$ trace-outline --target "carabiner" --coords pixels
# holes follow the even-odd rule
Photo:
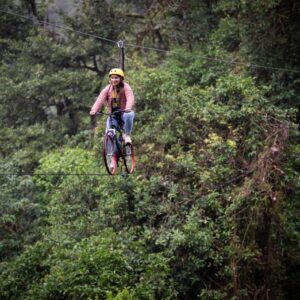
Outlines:
[[[120,48],[124,48],[125,41],[121,40],[120,39],[117,43],[118,47]]]

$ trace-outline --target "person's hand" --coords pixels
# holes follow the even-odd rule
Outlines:
[[[92,116],[94,116],[96,113],[97,112],[91,111],[88,113]]]
[[[129,108],[125,109],[126,114],[127,113],[131,112],[131,109],[127,109]]]

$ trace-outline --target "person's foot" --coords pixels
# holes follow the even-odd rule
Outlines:
[[[123,134],[124,143],[127,144],[129,143],[130,145],[132,142],[131,137],[129,135],[125,134]]]
[[[114,161],[114,159],[111,159],[110,166],[110,170],[113,170],[115,166]]]

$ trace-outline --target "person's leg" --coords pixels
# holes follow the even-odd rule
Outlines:
[[[112,128],[112,124],[113,126],[114,124],[115,128],[118,128],[119,125],[117,119],[113,118],[107,117],[106,124],[106,133],[107,131],[107,130]]]
[[[131,135],[131,134],[133,127],[134,115],[135,117],[134,111],[130,111],[132,112],[126,112],[122,114],[122,119],[124,123],[124,133],[127,135]]]

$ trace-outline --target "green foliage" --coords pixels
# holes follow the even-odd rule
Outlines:
[[[142,87],[145,80],[148,93],[154,93],[152,100],[158,94],[163,101],[155,101],[157,117],[151,120],[151,128],[145,124],[138,137],[149,142],[143,144],[139,151],[146,174],[163,174],[162,183],[168,186],[167,180],[181,180],[172,194],[173,199],[184,199],[181,209],[181,218],[187,221],[186,216],[189,205],[195,205],[198,194],[206,195],[200,203],[205,215],[212,218],[209,223],[215,224],[217,230],[206,234],[211,239],[215,233],[217,237],[223,236],[224,243],[230,246],[218,245],[222,249],[229,249],[218,258],[219,249],[213,244],[200,253],[201,245],[195,245],[196,251],[193,257],[194,247],[176,251],[175,257],[180,257],[185,253],[191,254],[180,268],[178,274],[189,279],[203,267],[208,273],[209,267],[216,268],[212,273],[217,277],[236,276],[233,268],[229,274],[226,268],[217,269],[232,260],[231,256],[243,257],[239,264],[249,264],[260,272],[263,268],[263,263],[257,265],[257,255],[263,259],[264,253],[256,251],[261,242],[255,243],[249,239],[249,245],[245,246],[245,236],[261,235],[260,226],[268,230],[269,225],[264,216],[269,213],[267,198],[275,199],[275,195],[283,195],[279,188],[271,187],[275,179],[279,184],[280,180],[264,161],[272,153],[266,151],[275,143],[281,144],[285,138],[285,129],[280,130],[278,126],[285,127],[277,118],[283,119],[292,112],[282,111],[266,99],[270,88],[266,86],[258,86],[251,77],[229,73],[219,76],[212,86],[201,87],[201,81],[192,87],[184,81],[182,85],[178,85],[176,74],[183,79],[184,68],[177,68],[172,64],[173,78],[168,77],[164,67],[152,70],[152,74],[140,72],[139,77],[143,81],[138,84]],[[185,241],[183,231],[176,232],[176,240],[181,241],[187,247],[188,241],[195,240],[196,233],[199,233],[199,241],[205,241],[205,233],[192,224],[196,231]],[[253,172],[253,166],[260,176],[271,176],[271,182],[259,183],[254,177],[244,184],[239,178],[245,178]],[[203,297],[213,297],[222,298],[226,295],[205,287],[198,292]],[[159,245],[169,245],[170,237],[166,234],[158,236]],[[189,293],[186,282],[180,276],[177,282],[183,282],[179,289],[185,296]],[[139,98],[141,107],[152,105],[147,97]],[[278,257],[274,253],[271,267],[279,273],[277,262]],[[179,62],[183,66],[187,64],[184,59],[190,55],[181,54]],[[169,207],[166,219],[172,219],[170,211],[176,210],[175,205]],[[235,219],[235,214],[249,209],[247,214]],[[240,230],[232,236],[230,225]],[[251,294],[256,287],[252,286],[243,292]],[[193,280],[199,282],[207,281],[199,276]],[[213,258],[205,259],[205,253],[212,253]],[[160,200],[165,201],[165,193],[160,193]],[[154,78],[152,86],[147,84],[149,78]],[[250,218],[250,224],[243,223],[244,218]],[[256,180],[257,186],[251,186],[252,180]],[[267,189],[266,196],[261,195],[263,189]],[[174,228],[174,223],[168,223],[168,228]],[[248,277],[240,272],[241,279]],[[242,188],[235,191],[236,184]],[[242,241],[236,243],[235,238]],[[277,136],[273,141],[271,136]],[[156,187],[158,193],[161,187]],[[222,216],[228,214],[228,219]],[[267,280],[277,280],[271,277]],[[234,199],[231,206],[231,200],[225,199]],[[265,174],[270,171],[272,175]],[[234,214],[229,213],[232,209]],[[259,203],[260,199],[265,201]]]
[[[223,42],[230,51],[235,50],[234,54],[238,54],[238,59],[247,63],[250,65],[254,63],[264,66],[277,67],[295,69],[299,66],[299,19],[295,16],[299,16],[299,5],[283,0],[253,1],[239,1],[223,0],[218,2],[217,9],[223,16],[221,23],[216,31],[214,40],[218,43]],[[276,71],[272,68],[267,68],[260,67],[249,70],[259,78],[263,80],[270,80],[272,77],[281,79],[275,81],[275,86],[281,85],[281,88],[275,92],[275,97],[280,93],[287,93],[292,92],[293,81],[299,78],[298,73],[287,71]],[[293,97],[293,99],[289,104],[294,107],[298,105],[297,97]],[[272,48],[272,55],[269,54]],[[259,26],[252,26],[255,24]]]
[[[0,171],[0,187],[1,191],[0,198],[0,237],[0,256],[2,261],[18,254],[24,250],[24,246],[35,242],[40,236],[40,229],[39,225],[43,223],[43,206],[34,197],[36,191],[34,183],[31,176],[27,175],[22,177],[17,176],[17,174],[21,169],[15,161],[8,162],[1,158]]]
[[[2,262],[0,265],[0,277],[1,281],[0,292],[2,299],[18,299],[22,298],[25,299],[28,291],[30,287],[38,282],[46,274],[49,267],[47,260],[50,249],[49,244],[38,242],[33,246],[27,248],[16,258],[12,261],[8,262]]]
[[[57,249],[51,260],[51,266],[49,275],[45,278],[42,285],[37,285],[32,288],[30,298],[35,299],[46,299],[50,297],[54,297],[58,298],[63,296],[69,298],[86,299],[89,297],[103,299],[108,291],[116,292],[119,287],[125,286],[128,279],[128,268],[125,263],[126,261],[115,240],[115,236],[112,231],[107,230],[106,232],[99,232],[99,236],[86,239],[75,245],[72,249],[66,248]]]
[[[125,289],[120,292],[114,297],[112,293],[110,291],[107,295],[107,298],[105,299],[110,300],[134,300],[136,299],[134,294],[131,292],[126,288],[127,289]]]

